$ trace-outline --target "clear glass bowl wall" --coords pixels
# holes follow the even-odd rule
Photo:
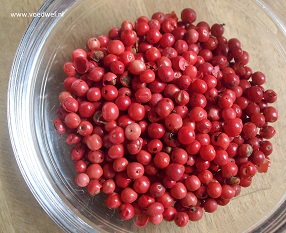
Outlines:
[[[8,93],[8,116],[11,139],[16,158],[23,176],[34,195],[45,210],[64,230],[72,232],[207,232],[244,232],[257,231],[272,232],[283,228],[286,217],[285,209],[286,183],[286,158],[283,151],[286,144],[282,129],[285,128],[285,113],[284,106],[286,93],[284,75],[286,71],[286,52],[285,27],[279,19],[286,10],[279,7],[279,3],[267,3],[263,1],[221,1],[209,0],[185,1],[157,0],[153,1],[145,0],[89,0],[77,1],[66,0],[62,1],[46,1],[39,12],[64,12],[64,17],[35,18],[27,30],[20,45],[13,65]],[[110,210],[104,206],[102,196],[91,197],[85,190],[76,186],[74,182],[75,173],[69,157],[69,149],[60,135],[54,130],[52,120],[56,117],[55,112],[58,105],[58,95],[63,89],[62,83],[65,77],[62,68],[64,62],[70,60],[70,55],[73,50],[80,47],[84,48],[85,42],[89,37],[107,33],[111,27],[119,26],[124,19],[134,20],[141,15],[151,16],[155,11],[169,12],[174,11],[179,15],[181,10],[186,7],[191,7],[197,11],[198,21],[204,20],[210,23],[225,23],[225,34],[227,38],[236,37],[240,39],[244,49],[250,53],[250,61],[249,65],[254,71],[259,70],[263,71],[268,78],[266,87],[276,90],[279,96],[279,100],[275,105],[280,113],[280,119],[275,125],[278,131],[273,142],[275,150],[271,156],[272,164],[267,174],[260,174],[255,177],[252,186],[242,190],[242,194],[213,214],[206,214],[200,222],[190,222],[187,227],[180,229],[172,223],[164,223],[159,226],[154,226],[150,224],[144,228],[136,228],[131,221],[123,221],[118,218],[116,211]]]

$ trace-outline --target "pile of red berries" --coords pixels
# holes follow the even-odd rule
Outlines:
[[[106,194],[105,201],[106,206],[113,209],[119,209],[119,215],[124,221],[136,217],[136,225],[143,226],[148,222],[159,224],[162,220],[173,221],[180,227],[185,226],[189,221],[197,221],[203,217],[203,211],[212,213],[221,205],[225,205],[234,197],[239,195],[241,188],[250,186],[253,176],[258,172],[266,172],[270,163],[269,156],[272,152],[272,145],[269,139],[275,135],[275,128],[270,124],[278,119],[278,111],[270,104],[276,101],[278,95],[272,90],[265,90],[263,86],[267,78],[261,71],[254,72],[248,67],[249,55],[242,47],[240,40],[233,38],[228,40],[223,35],[225,26],[217,23],[210,25],[204,21],[195,24],[196,14],[194,10],[187,8],[182,11],[180,21],[175,13],[165,14],[160,12],[154,13],[150,19],[144,16],[139,17],[135,22],[123,21],[120,28],[112,28],[107,34],[87,39],[86,50],[77,49],[72,53],[71,62],[64,63],[64,71],[67,76],[64,81],[65,90],[59,94],[60,105],[54,124],[58,132],[66,135],[66,143],[73,146],[70,152],[70,156],[77,174],[75,181],[78,186],[85,187],[92,196],[101,193]]]

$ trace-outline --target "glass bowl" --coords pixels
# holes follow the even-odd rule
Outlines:
[[[285,104],[286,90],[285,86],[286,62],[286,41],[285,36],[286,28],[281,20],[286,11],[280,4],[274,1],[251,1],[179,0],[175,1],[159,0],[149,1],[145,0],[85,0],[79,1],[71,0],[51,1],[44,3],[38,13],[55,13],[50,17],[38,17],[34,18],[27,30],[19,46],[12,69],[8,93],[8,114],[9,130],[14,152],[20,169],[33,194],[50,217],[67,232],[212,232],[281,232],[286,226],[286,156],[283,156],[286,143],[283,129],[285,129]],[[69,156],[69,148],[55,130],[52,123],[58,103],[58,95],[63,89],[62,85],[65,75],[62,68],[64,62],[69,60],[71,52],[76,48],[85,46],[85,42],[89,37],[106,33],[111,27],[119,26],[124,19],[133,20],[142,15],[150,16],[157,11],[167,12],[175,11],[179,16],[181,9],[191,7],[197,11],[198,21],[204,20],[210,23],[225,23],[225,34],[227,38],[236,37],[240,39],[244,49],[250,53],[250,61],[249,65],[254,71],[259,70],[263,71],[267,77],[266,87],[274,89],[278,94],[279,98],[275,105],[279,109],[280,119],[275,125],[278,132],[272,141],[274,145],[274,151],[271,157],[272,162],[268,173],[255,176],[252,186],[244,189],[240,195],[232,200],[227,206],[221,207],[213,214],[205,214],[204,218],[198,222],[191,222],[185,227],[180,229],[173,223],[165,222],[158,226],[149,224],[143,228],[136,228],[132,221],[121,221],[116,212],[105,207],[102,196],[91,197],[85,190],[76,186],[74,181],[75,175]]]

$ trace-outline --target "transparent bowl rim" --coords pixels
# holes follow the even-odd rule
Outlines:
[[[22,90],[23,86],[19,85],[19,81],[25,78],[29,69],[33,64],[30,59],[25,59],[25,55],[31,52],[35,53],[41,47],[41,43],[37,42],[37,40],[43,41],[53,27],[59,19],[55,17],[48,20],[35,16],[27,28],[18,47],[13,63],[10,75],[7,96],[7,114],[9,134],[14,154],[18,165],[24,179],[32,193],[41,206],[52,219],[64,230],[68,232],[74,232],[75,229],[85,232],[97,232],[76,214],[70,206],[62,200],[47,177],[37,177],[33,174],[36,170],[30,168],[22,149],[24,144],[19,135],[31,138],[32,136],[23,131],[19,125],[23,124],[23,119],[20,115],[25,108],[23,96],[26,92]],[[286,228],[286,201],[284,201],[277,210],[264,222],[252,232],[261,232],[261,230],[268,232],[279,232]],[[46,0],[37,13],[50,12],[65,12],[77,2],[76,0]],[[266,0],[253,0],[256,4],[260,6],[280,29],[286,37],[286,28],[282,20],[274,14],[270,5]],[[42,34],[42,28],[45,28],[45,34]],[[44,168],[35,168],[44,172]],[[26,149],[31,151],[31,147]]]

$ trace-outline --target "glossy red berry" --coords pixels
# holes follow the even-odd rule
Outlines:
[[[185,185],[181,182],[177,182],[170,190],[171,195],[176,199],[183,199],[187,194],[187,190]]]
[[[128,115],[133,119],[137,121],[138,121],[142,120],[145,116],[145,110],[144,106],[138,103],[131,103],[128,109]]]
[[[169,154],[168,154],[164,152],[158,152],[157,154],[156,152],[154,159],[154,163],[159,169],[163,169],[167,167],[168,166],[170,162],[170,158]]]
[[[89,176],[85,173],[80,173],[76,176],[75,180],[76,184],[80,187],[85,187],[89,184],[90,180]]]
[[[184,165],[179,164],[175,163],[172,163],[168,165],[165,170],[167,177],[168,175],[171,179],[172,180],[177,181],[181,179],[184,173],[185,169]]]
[[[117,40],[111,40],[108,45],[107,48],[107,52],[111,54],[119,55],[125,51],[125,48],[123,43],[121,42],[123,41]]]
[[[189,217],[187,213],[185,212],[178,212],[175,216],[174,221],[177,226],[182,227],[186,226],[187,225],[189,221]]]
[[[195,139],[195,133],[192,127],[188,126],[183,126],[179,129],[178,134],[178,138],[179,142],[185,145],[191,144]]]
[[[189,8],[186,8],[182,10],[181,14],[181,18],[183,22],[188,23],[194,23],[196,21],[196,17],[197,17],[196,13],[193,9]]]
[[[136,179],[141,178],[144,174],[144,166],[141,164],[137,162],[131,162],[133,163],[129,163],[127,167],[127,175],[132,179]]]

